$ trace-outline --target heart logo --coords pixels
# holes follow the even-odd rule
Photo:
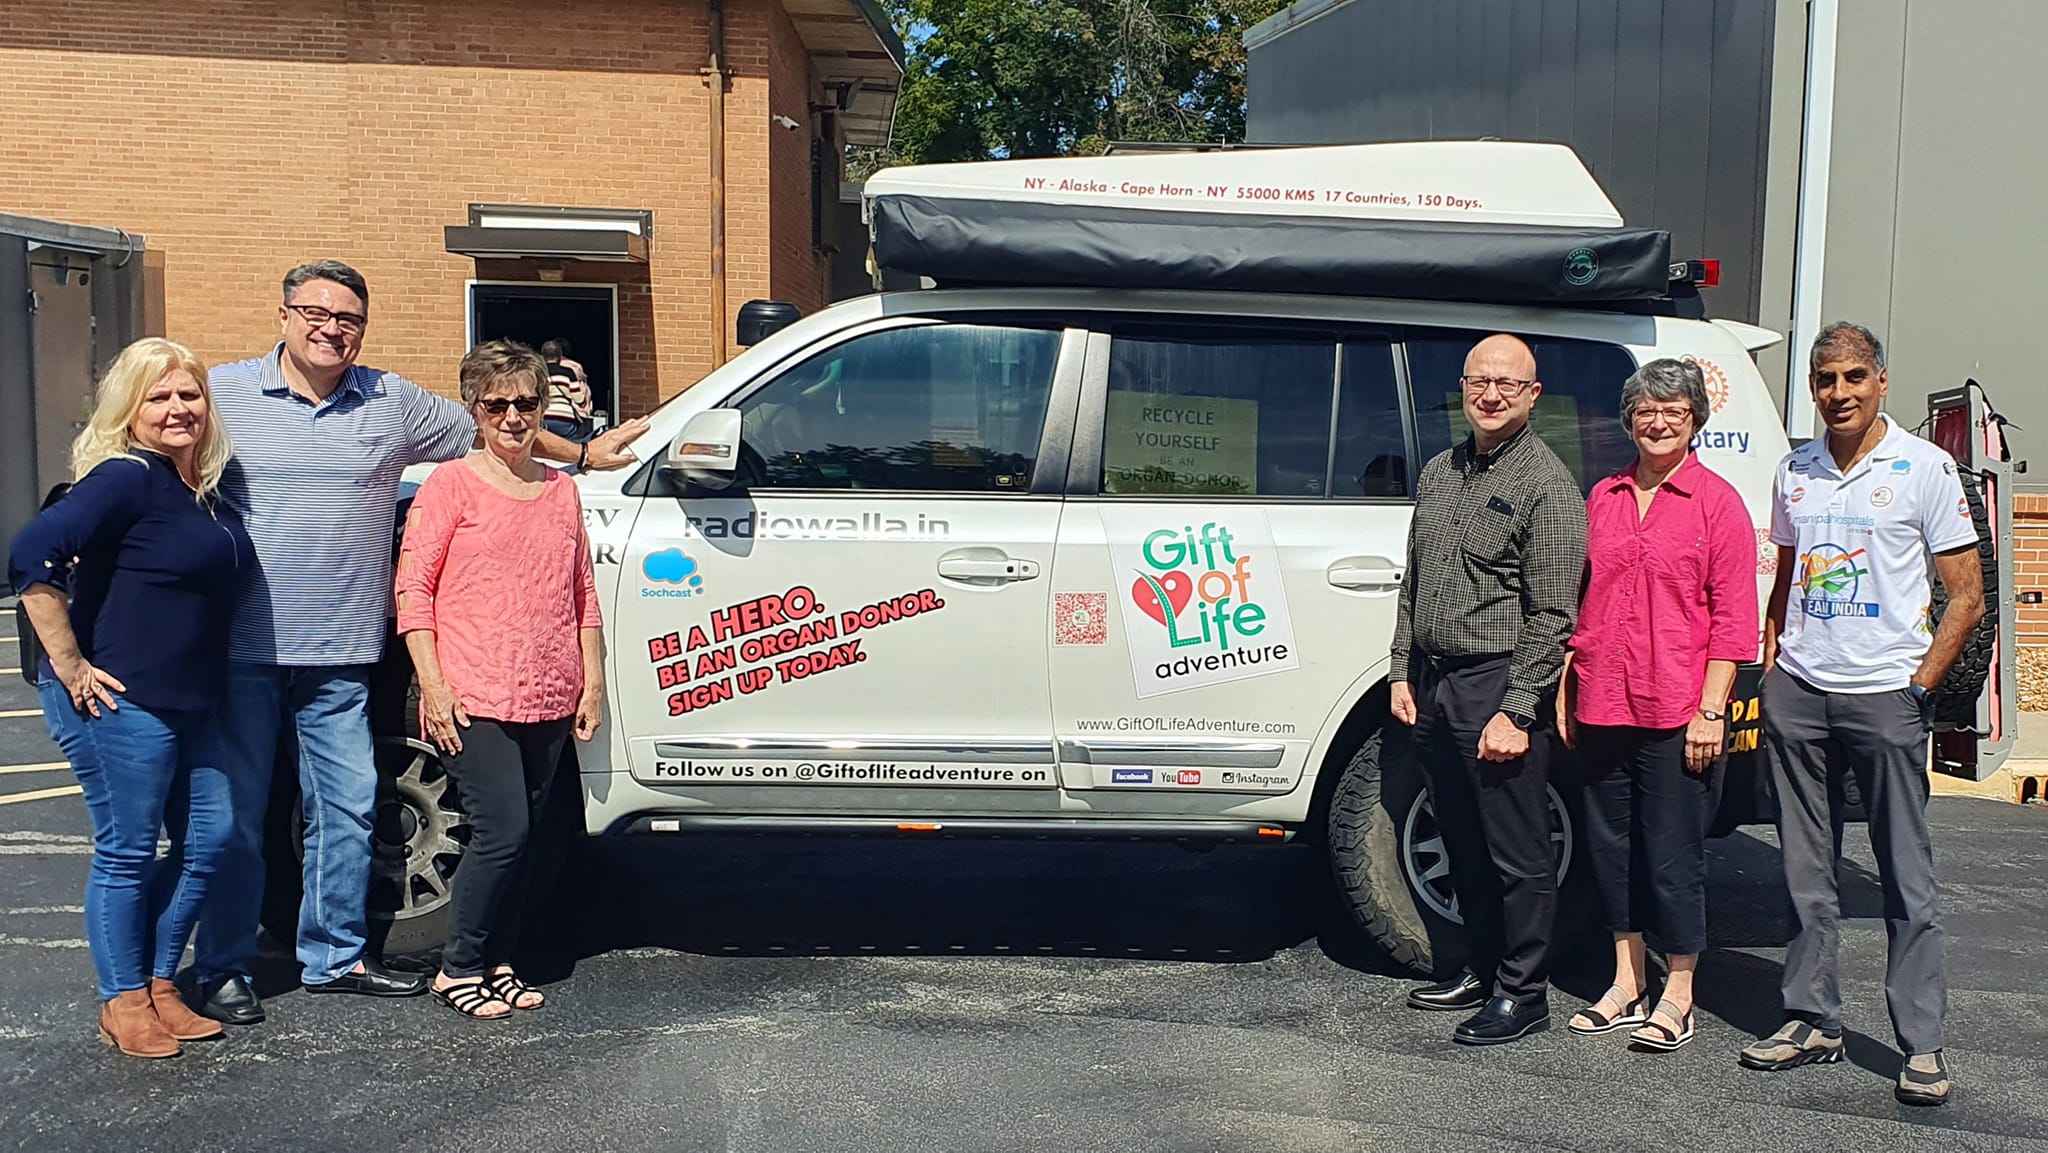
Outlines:
[[[1174,616],[1178,616],[1192,598],[1193,582],[1184,572],[1175,570],[1153,579],[1164,588]],[[1151,581],[1141,575],[1131,587],[1131,595],[1134,602],[1141,610],[1163,626],[1167,624],[1167,615],[1160,603]]]

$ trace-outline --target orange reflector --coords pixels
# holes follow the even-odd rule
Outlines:
[[[1257,832],[1259,836],[1264,837],[1284,838],[1286,834],[1284,829],[1276,827],[1260,827]]]
[[[896,825],[899,832],[929,832],[938,831],[943,827],[937,823],[907,822]]]
[[[678,451],[681,455],[707,456],[722,459],[731,456],[731,445],[723,444],[685,442],[679,446]]]

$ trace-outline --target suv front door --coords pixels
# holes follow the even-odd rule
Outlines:
[[[625,557],[615,638],[630,687],[620,693],[630,770],[636,780],[718,808],[784,811],[1010,811],[1057,808],[1043,631],[1075,387],[1054,382],[1077,377],[1084,335],[1053,327],[894,319],[867,326],[792,361],[723,403],[742,412],[740,481],[718,495],[649,496]]]

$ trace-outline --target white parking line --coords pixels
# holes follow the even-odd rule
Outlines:
[[[20,667],[12,667],[8,668],[0,668],[0,675],[19,675],[21,671]]]
[[[51,906],[33,906],[9,908],[0,908],[0,916],[82,915],[85,911],[83,905],[55,905]]]
[[[71,767],[68,762],[46,762],[39,763],[16,765],[0,765],[0,775],[7,775],[50,772],[54,771],[67,770]]]
[[[0,806],[82,794],[82,787],[75,785],[0,795]],[[0,854],[6,851],[4,847],[0,847]]]
[[[0,718],[17,718],[38,717],[42,716],[42,709],[35,709],[9,710],[0,711]]]
[[[0,946],[23,946],[58,949],[86,949],[90,947],[86,940],[74,938],[62,939],[43,939],[16,937],[0,933]]]

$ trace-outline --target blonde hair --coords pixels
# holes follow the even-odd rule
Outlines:
[[[150,336],[123,348],[100,382],[92,412],[72,447],[73,480],[81,479],[104,461],[119,458],[138,459],[131,427],[151,388],[172,372],[183,369],[198,383],[208,415],[195,456],[198,483],[195,490],[201,499],[213,498],[233,448],[212,401],[207,367],[188,347],[166,339]]]

